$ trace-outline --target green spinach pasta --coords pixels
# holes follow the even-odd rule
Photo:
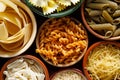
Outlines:
[[[85,14],[87,22],[92,29],[99,34],[106,37],[107,38],[111,37],[120,36],[119,27],[120,29],[120,1],[118,0],[89,0],[91,1],[87,1],[85,5]]]

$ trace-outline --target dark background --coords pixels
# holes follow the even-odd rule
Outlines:
[[[23,55],[27,54],[32,55],[37,57],[44,62],[44,63],[48,69],[50,75],[57,71],[61,69],[64,69],[62,68],[55,67],[51,65],[50,65],[43,60],[40,56],[40,55],[35,52],[36,47],[35,40],[34,41],[34,42],[30,48],[25,52],[21,55]],[[88,33],[89,42],[88,46],[89,46],[98,41],[101,41],[101,39],[99,39],[90,33],[89,32],[90,31],[87,31]],[[73,13],[67,16],[73,17],[80,21],[82,23],[83,23],[81,17],[81,13],[80,8],[78,9]],[[40,26],[46,19],[49,19],[44,17],[43,17],[35,13],[34,14],[36,18],[37,24],[37,26],[38,30]],[[76,68],[81,70],[82,72],[82,58],[79,62],[72,66],[66,68]],[[0,70],[1,68],[7,60],[12,59],[10,58],[0,58]]]

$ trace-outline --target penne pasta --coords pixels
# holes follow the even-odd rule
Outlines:
[[[86,3],[85,10],[86,13],[85,13],[87,24],[88,22],[89,26],[99,34],[104,35],[102,36],[109,37],[115,36],[117,35],[118,37],[118,33],[119,29],[118,30],[120,23],[120,0],[94,0],[92,1],[88,2],[90,3]]]
[[[115,2],[120,3],[120,0],[114,0]]]
[[[108,0],[96,0],[93,2],[101,2],[105,4],[109,4],[109,6],[107,6],[115,10],[118,8],[118,4],[115,2]]]
[[[113,25],[117,25],[120,24],[120,17],[115,19],[114,19],[112,23]]]
[[[93,24],[89,26],[94,30],[98,30],[98,31],[102,30],[115,31],[116,27],[117,26],[112,25],[109,23],[105,23],[101,24]]]
[[[102,11],[98,10],[92,10],[88,12],[89,16],[98,16],[102,14]]]
[[[108,38],[112,36],[113,35],[113,31],[108,31],[105,33],[105,37]]]
[[[112,14],[116,11],[110,8],[107,8],[106,11],[111,14]]]
[[[115,31],[113,35],[114,36],[120,36],[120,28],[119,28],[116,30]]]
[[[87,22],[90,26],[92,24],[96,24],[92,19],[91,21],[87,21]]]
[[[113,14],[113,17],[120,17],[120,10],[116,10]]]
[[[90,3],[86,5],[88,6],[86,7],[88,7],[92,9],[96,9],[101,10],[106,9],[109,5],[109,4],[97,3]]]
[[[105,23],[106,22],[104,18],[101,16],[97,17],[99,16],[95,17],[91,17],[91,19],[95,21],[97,23]]]
[[[112,23],[113,19],[109,13],[105,10],[103,10],[102,15],[107,22]]]

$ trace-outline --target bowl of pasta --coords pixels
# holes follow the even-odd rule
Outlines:
[[[39,15],[44,16],[42,17],[54,18],[52,17],[58,18],[56,17],[61,17],[69,15],[75,11],[79,8],[83,1],[84,0],[35,0],[37,1],[31,0],[24,0],[25,4],[28,5],[31,10]]]
[[[48,70],[44,63],[38,58],[34,56],[30,55],[22,55],[20,56],[19,56],[12,58],[5,63],[1,69],[1,73],[0,78],[2,80],[49,80],[49,75]]]
[[[83,5],[82,3],[81,11],[81,15],[83,22],[85,26],[89,31],[90,32],[97,37],[104,40],[119,40],[120,38],[120,27],[119,29],[120,23],[120,13],[119,0],[113,0],[115,1],[109,0],[87,0],[86,3],[85,1]]]
[[[0,9],[0,57],[7,57],[5,58],[17,56],[23,53],[30,47],[34,40],[36,35],[37,30],[36,21],[34,16],[32,12],[26,5],[21,2],[17,0],[1,0],[0,3],[1,8]]]
[[[60,18],[51,18],[45,21],[41,26],[38,31],[37,37],[36,40],[36,53],[39,53],[42,58],[48,63],[54,66],[59,67],[67,67],[72,65],[76,63],[81,60],[81,59],[85,53],[88,46],[88,38],[87,33],[81,22],[80,22],[74,18],[70,17],[64,17]]]
[[[90,46],[85,54],[83,58],[83,69],[84,73],[88,80],[119,80],[120,78],[120,62],[119,64],[120,58],[120,44],[119,42],[111,41],[99,41],[101,42],[97,42]]]
[[[54,72],[50,78],[50,80],[61,80],[59,79],[64,80],[87,80],[83,73],[82,72],[82,71],[76,68],[67,68],[65,69],[63,69],[55,72],[55,74]]]

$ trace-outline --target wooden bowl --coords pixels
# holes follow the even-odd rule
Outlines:
[[[41,8],[35,6],[28,1],[30,0],[24,0],[25,4],[34,12],[39,15],[47,18],[58,18],[66,16],[72,14],[74,12],[80,7],[84,0],[82,0],[78,3],[75,5],[70,6],[65,9],[66,10],[58,11],[60,12],[54,11],[53,13],[46,15],[44,15],[42,10],[41,9]]]
[[[81,60],[85,53],[87,49],[88,45],[88,38],[87,33],[84,27],[79,21],[74,18],[68,17],[65,17],[61,18],[56,18],[58,19],[54,18],[51,18],[47,20],[43,23],[39,29],[36,40],[36,48],[37,46],[36,52],[40,54],[40,55],[43,59],[44,60],[48,63],[53,66],[60,67],[66,67],[71,66],[75,64]],[[42,55],[40,51],[39,53],[39,49],[42,49],[40,46],[41,41],[45,41],[45,38],[47,37],[44,37],[47,32],[41,36],[39,35],[41,35],[41,31],[42,31],[44,30],[40,30],[45,27],[45,25],[50,23],[52,26],[52,21],[54,23],[55,20],[55,22],[58,21],[62,21],[59,19],[64,19],[62,20],[66,19],[70,19],[72,21],[76,23],[74,24],[81,25],[81,27],[80,28],[84,31],[83,36],[85,35],[87,37],[83,39],[85,41],[85,45],[86,47],[82,50],[81,51],[81,52],[74,61],[71,61],[67,63],[64,63],[64,61],[60,62],[62,63],[55,64],[50,60],[46,58],[49,57],[49,56],[51,54],[47,53],[49,55],[45,57],[42,52]],[[72,56],[70,57],[65,58],[68,60],[73,60],[71,58],[76,56],[76,54],[71,53],[73,54],[69,56]],[[56,36],[55,35],[49,38],[52,38],[50,39],[51,41],[49,42],[53,42],[51,44],[54,45],[53,39],[56,40],[54,39]],[[67,39],[68,41],[67,43],[67,44],[65,42],[64,44],[67,45],[68,44],[69,44],[69,40],[67,38],[68,37],[62,37],[64,36],[57,38],[60,39],[60,38],[63,39],[63,38]],[[60,40],[57,40],[56,39],[57,43],[62,45],[62,46],[64,45],[58,41]],[[55,58],[59,58],[59,54],[58,51],[56,54],[58,54],[58,56],[55,55],[57,57]],[[63,56],[62,59],[64,58],[63,54],[61,52],[60,55]],[[64,25],[64,21],[62,22],[59,23]],[[59,59],[56,59],[57,61],[58,62],[61,58]],[[65,34],[67,33],[63,30],[63,34],[64,32]],[[58,28],[55,28],[57,32],[58,31],[60,30],[58,30],[56,29]],[[52,46],[51,45],[46,46],[48,47]],[[55,32],[50,32],[51,34]],[[82,39],[78,40],[81,41],[82,41]],[[62,31],[60,31],[60,33],[61,34]],[[60,28],[58,26],[55,26],[57,27]],[[39,39],[44,38],[41,40]],[[79,43],[74,44],[76,45]],[[52,29],[51,26],[50,29]],[[73,52],[75,50],[74,48]],[[56,25],[57,25],[57,23],[55,24]],[[58,35],[59,35],[59,34],[55,34]],[[51,35],[47,36],[48,37]],[[70,42],[73,43],[75,42]],[[55,43],[56,46],[57,44]],[[55,51],[54,49],[53,52]],[[71,25],[70,27],[72,27]],[[78,42],[77,40],[76,42]],[[54,48],[55,46],[53,46]],[[52,54],[54,55],[54,53]],[[43,44],[44,46],[44,43]],[[60,48],[59,49],[60,51]]]
[[[39,67],[40,66],[41,69],[42,67],[42,70],[45,76],[45,79],[43,80],[49,80],[49,73],[47,68],[43,62],[41,60],[34,56],[30,55],[21,55],[23,56],[18,56],[11,59],[6,62],[1,69],[1,73],[0,78],[1,80],[5,80],[5,75],[3,74],[6,69],[7,71],[7,66],[11,63],[17,60],[17,59],[21,59],[21,58],[25,59],[30,60],[33,60],[35,64],[36,63]],[[31,61],[31,62],[32,62],[33,61]],[[33,65],[34,65],[34,64],[33,63]],[[14,69],[14,68],[13,67],[13,69]]]
[[[88,16],[88,14],[85,13],[85,6],[86,6],[87,1],[84,1],[84,3],[81,5],[80,12],[81,12],[81,16],[83,23],[90,33],[97,37],[98,38],[103,40],[109,40],[109,41],[113,41],[113,40],[120,40],[120,36],[118,35],[118,36],[105,37],[107,36],[101,35],[101,32],[98,33],[97,31],[94,30],[90,26],[87,21],[86,18],[89,18],[87,17]],[[85,14],[87,14],[85,15]],[[92,1],[92,0],[91,0]],[[86,15],[87,15],[87,16]]]
[[[76,75],[77,73],[78,76],[76,77],[80,76],[81,78],[78,80],[87,80],[85,76],[84,75],[81,70],[74,68],[68,68],[64,69],[57,71],[51,75],[50,80],[58,80],[55,78],[59,76],[60,79],[66,77],[65,78],[72,76],[75,74]],[[73,75],[69,74],[72,73],[74,74]],[[60,77],[59,75],[61,75],[61,78]],[[66,79],[61,79],[63,80],[64,80]],[[77,78],[74,79],[72,80],[74,80]],[[65,74],[66,72],[66,76]],[[67,73],[68,73],[68,74],[67,75]],[[65,76],[64,77],[64,75],[65,75]],[[71,77],[71,78],[72,78],[73,77]]]
[[[93,59],[94,57],[96,57],[95,55],[93,58],[90,57],[92,55],[93,52],[92,52],[94,50],[94,53],[95,53],[95,50],[94,49],[97,48],[97,50],[96,51],[98,51],[98,52],[101,51],[97,47],[101,45],[107,45],[108,46],[108,44],[112,45],[112,47],[115,47],[116,49],[115,51],[112,52],[118,51],[117,50],[120,51],[120,43],[119,42],[114,42],[114,41],[100,41],[100,42],[97,42],[92,45],[88,49],[83,58],[83,70],[85,75],[87,77],[88,80],[94,80],[94,79],[92,79],[92,77],[90,76],[90,73],[92,74],[92,72],[89,72],[90,70],[89,68],[91,68],[92,67],[92,69],[94,69],[94,72],[96,68],[99,70],[98,68],[98,66],[97,67],[95,66],[95,63],[96,63],[97,66],[97,63],[96,62],[93,62],[93,61],[96,61],[107,64],[107,63],[113,64],[110,61],[107,61],[107,62],[101,62],[101,60],[103,60],[104,59],[105,60],[105,58],[104,57],[106,57],[106,58],[109,57],[104,54],[104,56],[103,55],[102,52],[104,53],[106,53],[105,51],[107,50],[104,50],[101,52],[101,54],[98,54],[98,56],[97,56],[98,58],[96,58],[96,60],[93,60],[91,62],[93,62],[92,65],[90,64],[90,59]],[[104,68],[103,66],[107,66],[107,65],[104,65],[102,66],[102,64],[100,64],[101,65],[101,68],[102,70],[101,71],[103,70],[104,71],[104,70],[109,69],[107,67],[105,67],[105,69]],[[96,73],[99,79],[100,79],[99,76],[101,76],[97,73],[98,71]],[[100,58],[100,59],[98,59],[100,55],[102,55],[103,57]],[[108,74],[106,73],[104,74],[104,73],[100,73],[102,74],[105,75],[105,74]],[[112,76],[112,75],[109,75],[105,77]],[[120,55],[119,52],[117,52],[119,56]],[[91,66],[88,66],[88,63],[89,63],[89,65],[91,65]],[[103,47],[100,48],[100,49],[103,49]],[[92,66],[94,66],[93,68]],[[105,80],[107,80],[106,78]],[[110,80],[109,78],[108,80]],[[90,67],[88,68],[88,67]],[[117,48],[116,48],[117,47]],[[108,52],[109,53],[109,52]],[[90,54],[91,54],[91,55]],[[90,58],[90,59],[89,58]],[[120,58],[119,59],[120,59]],[[111,60],[112,61],[112,60]],[[109,66],[109,65],[108,65]],[[103,67],[103,68],[102,67]],[[111,68],[110,68],[111,69]],[[104,69],[104,70],[103,70]],[[113,70],[113,69],[112,69]],[[100,71],[99,71],[100,72]],[[114,73],[114,72],[113,72]],[[118,73],[119,74],[119,73]],[[93,75],[94,75],[94,74]]]
[[[36,36],[37,28],[37,26],[34,14],[32,12],[25,4],[20,1],[16,0],[11,0],[11,2],[12,2],[16,5],[18,5],[16,6],[21,8],[21,11],[22,9],[24,13],[28,15],[28,19],[27,17],[26,21],[31,21],[31,25],[33,25],[29,27],[31,27],[31,31],[30,29],[26,31],[24,33],[26,32],[27,34],[31,34],[30,35],[29,39],[26,39],[26,43],[24,45],[23,40],[24,39],[20,40],[21,42],[16,41],[18,42],[15,44],[20,45],[16,48],[18,49],[14,48],[14,51],[8,51],[2,48],[0,44],[0,57],[7,58],[14,57],[19,55],[25,52],[32,44],[33,43]],[[13,43],[9,43],[11,44],[4,44],[6,45],[10,48],[17,46]],[[22,29],[24,27],[22,24]],[[10,30],[12,30],[11,28]],[[21,43],[22,41],[22,45]]]

